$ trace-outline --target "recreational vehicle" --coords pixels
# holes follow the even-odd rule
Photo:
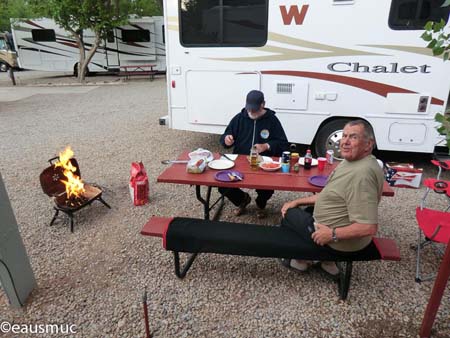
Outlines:
[[[450,7],[440,7],[445,0],[306,0],[302,1],[280,0],[204,1],[192,0],[164,0],[169,108],[168,124],[171,128],[220,134],[234,115],[243,108],[247,91],[258,89],[264,92],[267,107],[275,110],[291,142],[311,145],[318,155],[324,155],[327,149],[333,149],[339,156],[338,147],[344,124],[351,119],[366,119],[374,128],[378,149],[385,150],[431,153],[442,139],[436,131],[435,113],[446,111],[450,87],[450,61],[444,63],[441,56],[434,56],[421,38],[426,21],[448,20]]]
[[[110,31],[106,40],[102,42],[92,59],[88,67],[89,71],[93,72],[118,71],[121,66],[148,64],[155,64],[154,71],[165,71],[165,56],[163,22],[163,17],[143,17],[130,19],[128,24],[117,27]],[[77,64],[79,60],[79,49],[76,41],[69,32],[65,30],[50,19],[39,19],[18,21],[13,19],[12,28],[16,49],[19,56],[19,63],[21,68],[46,71],[72,71],[77,72]],[[91,31],[85,30],[82,35],[87,49],[91,48],[96,35]]]
[[[0,33],[0,72],[6,72],[10,68],[15,68],[18,66],[17,61],[17,55],[13,48],[12,38],[9,32]]]

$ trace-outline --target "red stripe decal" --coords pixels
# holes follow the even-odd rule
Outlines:
[[[377,82],[366,80],[345,76],[313,72],[295,71],[262,71],[261,74],[278,75],[283,75],[318,79],[328,81],[340,83],[351,86],[359,88],[386,97],[388,93],[412,93],[417,94],[417,92],[402,88],[394,86],[384,84]],[[444,104],[444,101],[434,97],[431,98],[431,104],[442,105]]]
[[[26,20],[25,23],[26,23],[33,26],[43,29],[45,29],[45,27],[41,26],[30,20]]]

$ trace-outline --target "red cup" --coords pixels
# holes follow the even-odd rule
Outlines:
[[[320,157],[316,160],[318,160],[318,169],[319,171],[323,171],[325,167],[326,162],[327,162],[326,158],[322,157]]]

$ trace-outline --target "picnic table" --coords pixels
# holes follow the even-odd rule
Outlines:
[[[151,82],[154,78],[154,75],[156,75],[156,70],[154,70],[155,64],[143,64],[139,65],[130,65],[120,66],[120,71],[119,75],[124,76],[128,79],[132,76],[137,75],[135,76],[149,75]]]
[[[213,218],[217,218],[223,206],[225,196],[220,196],[211,206],[211,192],[213,187],[227,187],[289,191],[308,192],[317,193],[321,191],[322,187],[312,185],[308,180],[311,177],[317,175],[330,175],[331,173],[339,163],[336,161],[332,164],[326,164],[324,171],[319,171],[317,165],[306,171],[301,165],[298,173],[292,171],[288,173],[282,173],[281,171],[271,172],[261,170],[253,171],[250,166],[246,155],[239,155],[234,162],[236,163],[232,169],[241,172],[244,176],[242,181],[222,182],[215,179],[217,170],[206,168],[204,172],[200,174],[186,173],[186,164],[180,163],[174,163],[164,170],[157,179],[157,182],[166,183],[194,185],[196,190],[196,198],[200,201],[204,208],[204,219],[210,220],[210,211],[218,204],[218,208]],[[383,196],[393,196],[394,192],[385,181],[383,191]],[[178,160],[189,160],[188,151],[184,151],[178,158]],[[201,193],[201,187],[206,187],[206,192],[203,198]],[[222,156],[216,152],[213,159],[218,159]]]

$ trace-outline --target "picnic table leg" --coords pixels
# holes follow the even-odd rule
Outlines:
[[[431,296],[424,315],[420,331],[420,338],[426,338],[430,337],[432,328],[438,309],[440,305],[443,294],[450,276],[450,241],[448,242],[444,256],[440,265],[439,271],[434,284]]]
[[[196,196],[199,201],[203,204],[204,210],[204,219],[206,220],[210,220],[210,211],[219,203],[220,203],[212,219],[213,220],[217,220],[219,217],[224,204],[224,196],[222,195],[211,205],[210,206],[211,200],[211,192],[213,187],[209,186],[207,187],[206,198],[201,197],[201,186],[197,185],[196,186]]]

